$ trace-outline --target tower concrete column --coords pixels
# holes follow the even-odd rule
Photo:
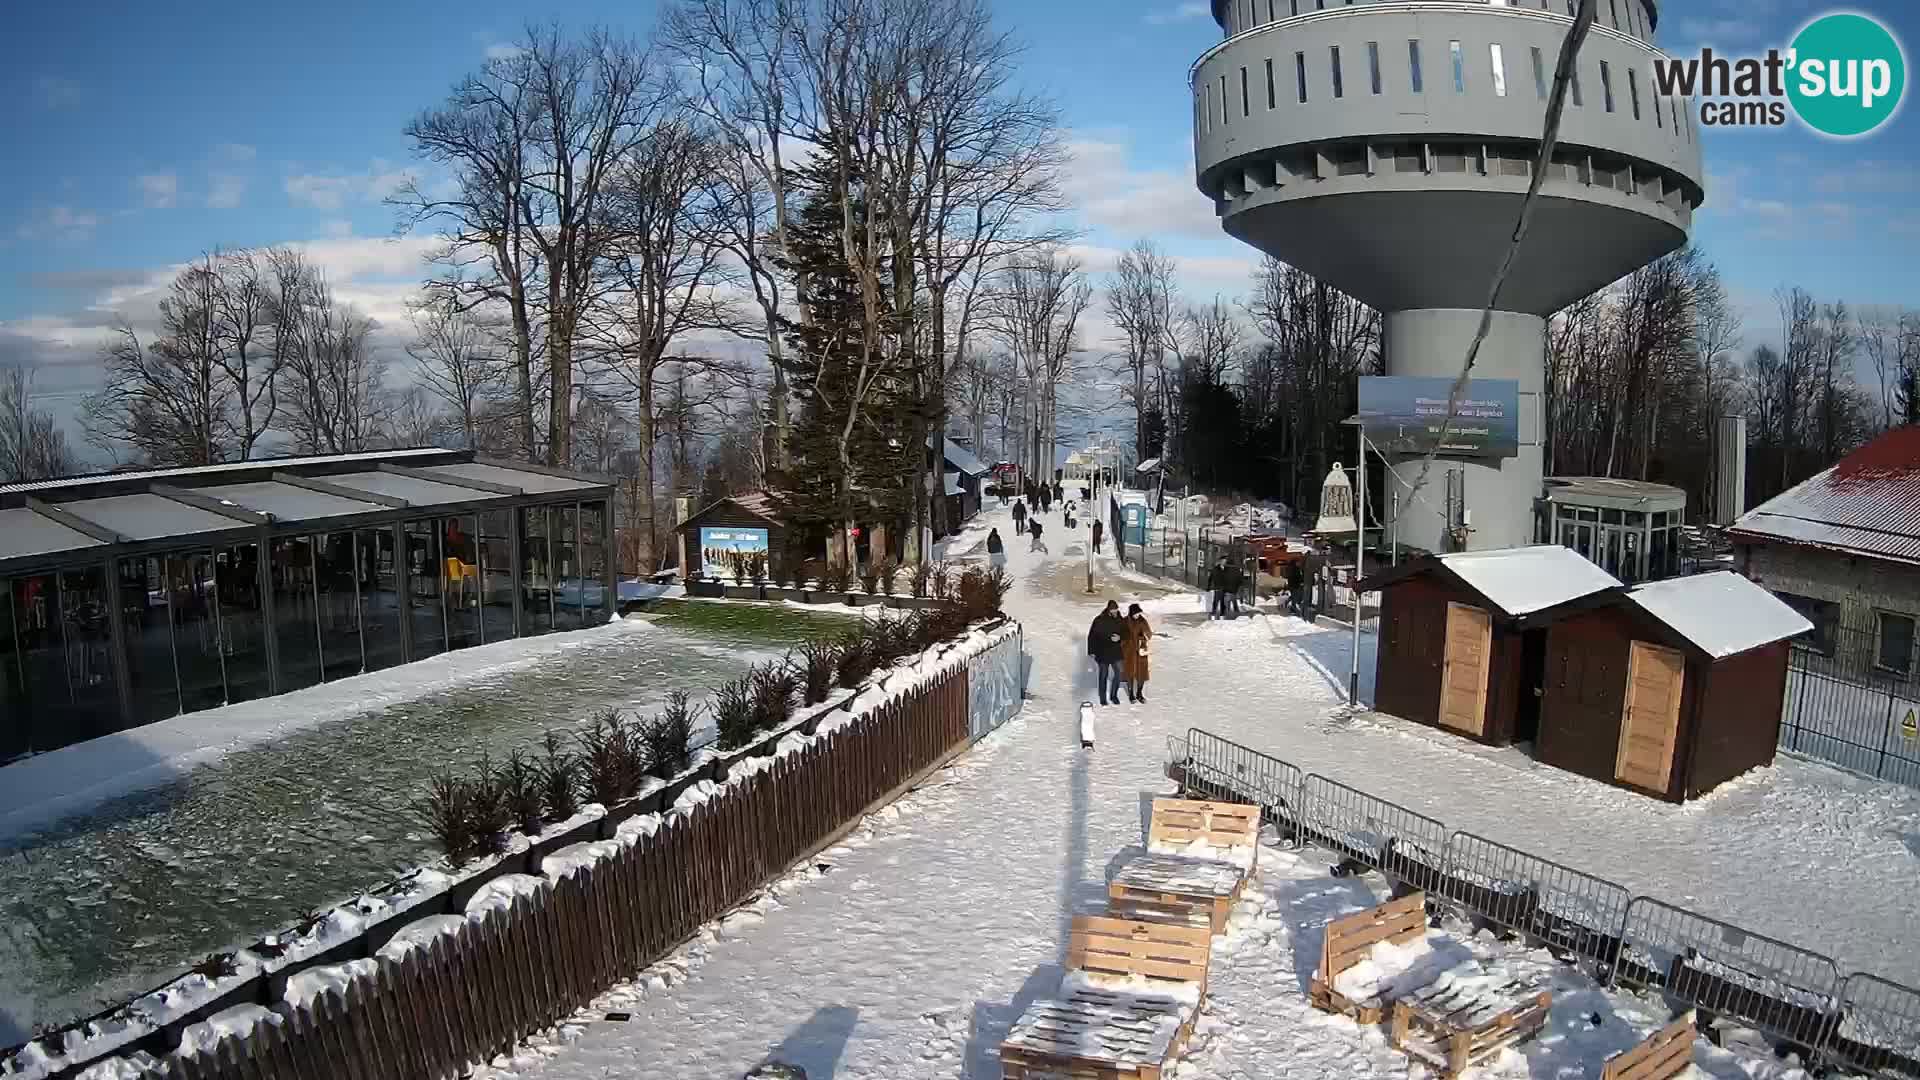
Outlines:
[[[1400,457],[1392,461],[1395,478],[1383,502],[1390,507],[1397,492],[1399,516],[1394,534],[1398,542],[1436,552],[1501,548],[1533,543],[1534,502],[1542,494],[1543,468],[1540,421],[1545,365],[1545,319],[1537,315],[1495,311],[1477,356],[1471,377],[1486,380],[1515,380],[1519,383],[1518,422],[1520,447],[1517,457],[1501,459],[1436,457],[1428,468],[1424,485],[1419,480],[1425,457]],[[1438,308],[1390,312],[1383,317],[1386,374],[1457,379],[1481,317],[1478,310]],[[1465,506],[1471,510],[1465,544],[1458,544],[1447,534],[1448,471],[1457,471],[1463,477]],[[1456,428],[1472,420],[1456,420]]]

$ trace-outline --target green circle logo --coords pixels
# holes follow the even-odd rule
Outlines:
[[[1847,138],[1864,135],[1878,128],[1895,114],[1903,97],[1906,65],[1903,50],[1891,32],[1873,17],[1851,13],[1835,13],[1819,17],[1802,29],[1791,43],[1787,92],[1795,112],[1809,127],[1829,136]]]

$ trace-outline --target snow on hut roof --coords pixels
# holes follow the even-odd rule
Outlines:
[[[1631,601],[1716,660],[1799,635],[1814,628],[1808,620],[1766,590],[1734,572],[1720,571],[1647,583],[1625,593]]]
[[[1442,565],[1511,616],[1521,616],[1552,607],[1602,591],[1622,587],[1622,583],[1575,551],[1560,545],[1540,545],[1485,551],[1453,553],[1439,556]]]
[[[1898,427],[1850,453],[1832,466],[1743,514],[1728,529],[1731,538],[1805,545],[1911,563],[1920,563],[1920,427]]]
[[[942,455],[947,465],[969,476],[978,476],[992,471],[972,453],[950,438],[943,438]],[[928,438],[929,449],[933,447],[934,436],[930,434]]]

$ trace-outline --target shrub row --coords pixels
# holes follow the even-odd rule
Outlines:
[[[760,554],[734,553],[728,561],[735,585],[744,585],[749,581],[802,590],[810,582],[815,583],[820,592],[849,592],[856,580],[854,570],[845,564],[827,566],[815,560],[783,563]],[[909,567],[884,560],[871,566],[856,579],[868,594],[893,596],[903,583],[914,598],[953,598],[952,588],[960,579],[947,564],[922,562]]]
[[[959,639],[973,622],[998,614],[1013,581],[1003,568],[972,567],[953,581],[957,605],[865,620],[837,635],[810,638],[786,654],[718,687],[710,702],[695,704],[685,691],[674,691],[660,714],[644,720],[611,708],[598,713],[586,727],[565,737],[549,731],[538,755],[516,750],[498,765],[485,755],[468,776],[444,770],[433,776],[417,809],[452,865],[504,852],[510,829],[532,834],[575,815],[584,801],[610,806],[637,795],[649,777],[668,782],[691,767],[694,731],[703,710],[712,714],[719,750],[735,751],[791,721],[797,703],[804,707],[824,703],[835,688],[857,689],[873,674],[945,641]],[[925,568],[926,580],[946,586],[947,567]]]

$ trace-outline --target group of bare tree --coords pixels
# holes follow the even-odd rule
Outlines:
[[[123,317],[103,352],[104,385],[84,402],[81,419],[91,441],[118,459],[157,465],[198,465],[256,457],[276,438],[296,452],[331,453],[367,449],[386,437],[394,398],[385,381],[384,363],[370,344],[373,321],[337,299],[321,272],[297,249],[280,247],[211,252],[178,272],[158,305],[157,325],[146,335]]]
[[[31,403],[33,373],[25,363],[0,366],[0,483],[14,483],[48,479],[70,473],[75,465],[75,457],[65,435],[51,412],[33,407]]]

